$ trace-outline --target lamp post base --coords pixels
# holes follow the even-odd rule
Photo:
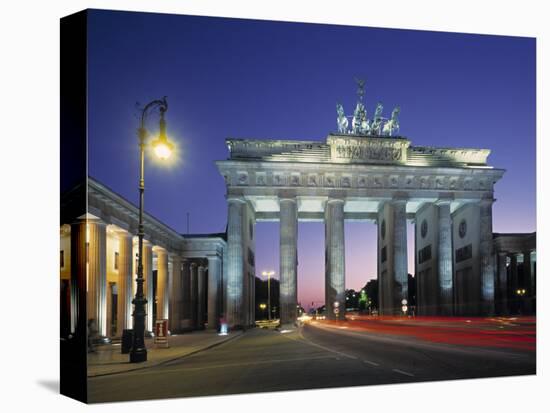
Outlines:
[[[130,363],[136,363],[143,362],[147,361],[147,351],[144,347],[143,349],[131,350],[130,353]]]

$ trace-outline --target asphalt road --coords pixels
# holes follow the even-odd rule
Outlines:
[[[278,391],[347,386],[415,382],[433,380],[473,378],[515,375],[535,374],[536,368],[535,352],[518,350],[468,347],[427,342],[408,337],[398,337],[352,331],[316,324],[305,326],[293,332],[284,334],[273,330],[255,329],[233,340],[203,352],[159,366],[133,372],[93,378],[89,379],[88,402],[104,402],[130,400]]]

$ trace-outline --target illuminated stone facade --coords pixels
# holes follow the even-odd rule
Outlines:
[[[232,323],[241,324],[247,301],[244,290],[248,273],[244,268],[246,251],[253,248],[253,243],[241,237],[250,221],[280,221],[280,253],[281,311],[283,324],[294,323],[296,315],[289,308],[296,308],[296,242],[298,221],[319,221],[325,223],[325,296],[328,318],[344,317],[345,266],[344,221],[368,221],[378,225],[378,268],[380,315],[402,315],[403,300],[407,299],[407,221],[413,221],[416,227],[415,244],[416,278],[418,285],[418,315],[491,314],[495,312],[495,265],[492,226],[493,186],[505,173],[487,164],[488,149],[417,147],[404,137],[361,136],[346,134],[329,134],[325,141],[265,140],[228,139],[229,158],[216,163],[226,183],[229,214],[227,276],[231,283],[227,298],[233,315]]]
[[[62,198],[62,211],[66,211],[60,233],[61,321],[61,336],[69,336],[76,329],[75,308],[76,296],[70,290],[83,273],[88,281],[79,285],[86,285],[87,321],[93,320],[98,340],[105,341],[115,337],[121,337],[123,330],[132,328],[132,300],[135,294],[137,270],[137,237],[138,209],[127,201],[97,181],[89,178],[86,190],[83,185],[73,191],[88,190],[88,213],[83,216],[70,216],[71,192]],[[144,290],[147,300],[146,331],[152,333],[155,319],[168,319],[171,333],[207,328],[218,328],[223,306],[223,282],[222,265],[226,247],[225,234],[182,235],[145,213],[144,266]]]

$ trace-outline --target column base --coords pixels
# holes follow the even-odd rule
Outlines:
[[[292,331],[296,330],[298,326],[297,327],[297,323],[291,323],[286,322],[288,323],[279,324],[275,329],[281,332],[286,331],[284,332]]]
[[[92,342],[95,344],[111,344],[112,342],[111,338],[104,336],[100,336],[93,338]]]

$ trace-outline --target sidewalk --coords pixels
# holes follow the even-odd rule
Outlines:
[[[169,348],[156,348],[153,342],[153,338],[146,338],[147,357],[147,361],[133,364],[129,363],[129,354],[121,354],[121,349],[120,344],[115,344],[101,345],[96,347],[94,352],[88,354],[88,369],[87,376],[92,377],[108,375],[137,370],[155,366],[176,359],[216,346],[222,343],[236,338],[244,333],[241,331],[233,331],[229,335],[221,336],[215,331],[195,331],[187,333],[171,336],[168,338]]]

